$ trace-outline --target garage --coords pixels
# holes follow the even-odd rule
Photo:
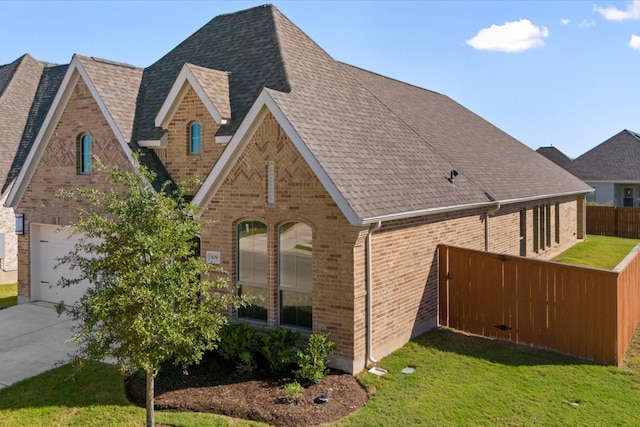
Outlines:
[[[63,288],[57,285],[61,277],[71,278],[78,274],[65,265],[55,268],[59,258],[68,254],[73,249],[77,239],[68,232],[58,226],[39,224],[32,224],[31,229],[31,289],[32,301],[45,301],[55,303],[62,301],[69,306],[79,300],[88,287],[88,283],[82,283]]]

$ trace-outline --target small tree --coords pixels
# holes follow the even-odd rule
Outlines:
[[[70,308],[59,305],[59,313],[67,309],[74,318],[80,321],[74,332],[79,357],[102,360],[106,357],[115,358],[123,370],[140,369],[146,372],[146,391],[147,426],[154,426],[154,379],[162,363],[171,359],[186,366],[200,361],[204,351],[215,347],[220,329],[226,322],[223,311],[243,305],[243,300],[230,290],[226,278],[208,279],[216,270],[193,251],[202,228],[190,215],[195,206],[185,201],[183,190],[179,189],[169,195],[167,183],[158,193],[150,186],[155,176],[140,164],[138,172],[126,172],[110,168],[97,161],[97,170],[109,175],[112,185],[112,190],[82,189],[60,192],[60,197],[73,197],[86,200],[95,210],[82,210],[73,232],[80,238],[73,251],[59,260],[59,264],[67,264],[79,273],[78,277],[62,279],[58,285],[71,286],[85,280],[92,285],[81,299]]]

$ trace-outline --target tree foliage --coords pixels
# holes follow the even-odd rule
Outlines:
[[[59,260],[79,273],[77,277],[61,279],[60,286],[73,286],[87,280],[91,285],[85,295],[71,307],[59,305],[59,310],[68,310],[78,322],[74,335],[79,347],[79,356],[94,359],[115,358],[123,369],[141,369],[154,376],[162,363],[171,360],[184,365],[200,362],[204,351],[215,347],[220,329],[226,322],[225,312],[244,303],[228,287],[228,281],[198,254],[194,257],[195,242],[203,228],[191,216],[196,207],[185,200],[184,189],[188,187],[186,183],[169,195],[169,184],[165,183],[161,191],[155,191],[150,184],[155,176],[140,164],[138,171],[130,172],[107,167],[98,161],[96,169],[110,177],[112,189],[108,191],[88,188],[60,192],[61,197],[85,200],[91,208],[82,210],[72,231],[79,241],[71,253]]]

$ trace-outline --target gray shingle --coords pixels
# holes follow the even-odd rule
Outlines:
[[[2,187],[3,193],[16,178],[20,171],[42,125],[59,87],[67,71],[68,65],[50,66],[47,63],[40,77],[37,90],[33,99],[29,112],[27,121],[18,146],[12,159],[12,163]]]
[[[75,55],[86,71],[101,98],[126,141],[131,141],[137,99],[143,72],[143,68],[137,68],[130,65],[97,58]]]
[[[586,181],[621,181],[640,182],[640,135],[628,130],[624,130],[573,160],[566,168],[576,176]]]
[[[559,166],[566,169],[566,168],[571,161],[571,159],[555,147],[551,146],[547,147],[540,147],[535,151],[542,155],[549,160],[553,162]]]
[[[3,184],[3,192],[7,188],[10,171],[28,121],[31,108],[44,69],[44,65],[27,54],[0,69],[0,93],[0,135],[2,139],[0,146],[0,178]]]
[[[223,118],[226,119],[231,119],[231,111],[229,93],[229,80],[227,72],[200,67],[192,64],[186,64],[194,75],[205,92]]]

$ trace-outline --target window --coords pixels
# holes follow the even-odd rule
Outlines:
[[[194,123],[190,125],[190,154],[201,154],[202,150],[201,135],[201,123]]]
[[[520,256],[526,256],[526,209],[521,209],[520,212]]]
[[[556,201],[555,206],[555,241],[556,243],[560,243],[560,203]]]
[[[545,208],[544,206],[540,206],[538,216],[539,214],[539,249],[543,250],[545,247],[545,223],[546,225],[545,218]]]
[[[533,210],[533,253],[537,253],[539,248],[538,245],[538,231],[539,227],[538,214],[538,207],[534,206],[532,212]]]
[[[280,227],[279,232],[279,284],[280,306],[280,324],[308,329],[312,329],[312,228],[303,223],[287,223]]]
[[[77,161],[77,170],[79,174],[91,174],[91,136],[86,133],[80,136],[78,140]]]
[[[551,247],[551,205],[547,203],[546,208],[546,217],[545,215],[546,221],[546,243],[547,247]]]
[[[633,187],[624,187],[623,192],[623,206],[626,207],[633,207],[634,205],[634,191]]]
[[[267,285],[267,226],[259,221],[246,221],[237,225],[237,265],[238,293],[255,297],[250,306],[239,308],[237,317],[266,322],[267,320],[267,304],[268,300]]]

